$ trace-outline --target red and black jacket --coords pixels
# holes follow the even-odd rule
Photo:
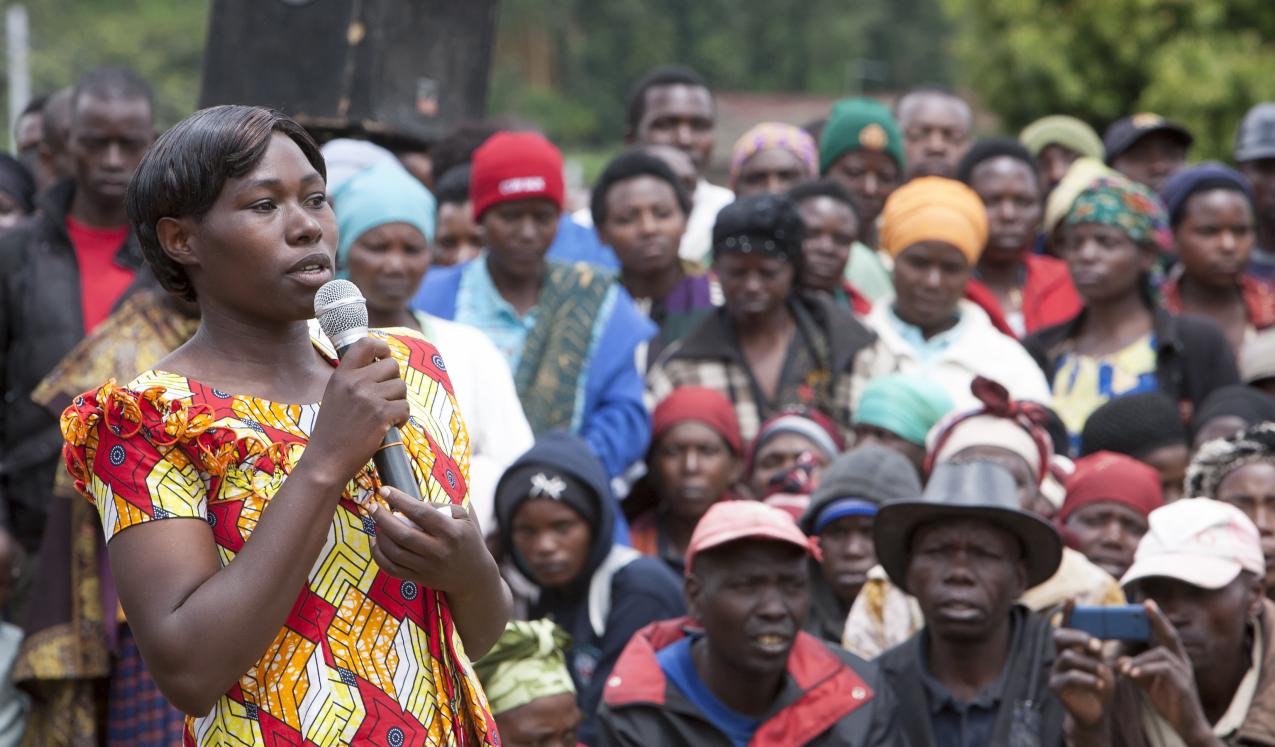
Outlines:
[[[798,636],[789,657],[787,677],[777,700],[750,742],[750,747],[829,747],[836,744],[852,747],[900,744],[894,697],[875,666],[802,632]],[[686,618],[656,622],[642,629],[627,645],[605,686],[595,747],[647,747],[670,744],[730,747],[731,741],[711,724],[689,698],[668,681],[656,657],[659,651],[685,637],[690,621]]]

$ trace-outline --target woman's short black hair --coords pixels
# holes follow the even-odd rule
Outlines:
[[[624,152],[614,158],[605,168],[593,186],[590,208],[594,226],[600,229],[607,219],[607,210],[606,199],[610,190],[618,183],[643,176],[649,176],[666,182],[673,190],[678,204],[685,216],[689,216],[692,206],[691,199],[670,167],[662,160],[639,149],[633,149]]]
[[[786,194],[793,202],[798,204],[817,197],[824,197],[848,206],[855,218],[856,222],[862,231],[862,219],[848,191],[839,182],[826,178],[813,181],[802,182],[793,187]]]
[[[275,132],[282,133],[295,142],[311,165],[326,179],[326,166],[317,143],[301,125],[276,110],[259,107],[227,105],[203,109],[191,115],[160,136],[147,150],[128,186],[125,200],[129,219],[138,238],[144,255],[158,281],[167,290],[189,301],[195,300],[195,292],[183,267],[168,256],[159,242],[156,227],[160,219],[190,217],[200,220],[212,208],[228,179],[242,177],[256,167],[263,157]]]
[[[1026,148],[1016,140],[1005,138],[988,138],[980,140],[973,145],[958,164],[955,177],[967,185],[971,184],[973,173],[977,166],[994,158],[1005,157],[1020,161],[1026,165],[1034,177],[1038,178],[1039,174],[1037,161]]]

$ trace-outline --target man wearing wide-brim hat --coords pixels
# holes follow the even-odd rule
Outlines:
[[[999,464],[981,461],[936,466],[921,500],[890,503],[881,507],[873,527],[878,560],[894,584],[918,600],[926,625],[909,640],[881,655],[877,663],[900,700],[900,711],[917,716],[901,723],[907,742],[916,745],[991,745],[1051,747],[1062,744],[1063,708],[1049,690],[1049,673],[1055,653],[1049,621],[1015,602],[1025,590],[1051,578],[1060,563],[1063,542],[1050,523],[1020,508],[1020,498],[1013,476]]]

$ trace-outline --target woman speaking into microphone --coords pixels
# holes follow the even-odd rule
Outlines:
[[[510,610],[509,595],[467,509],[468,439],[442,360],[422,337],[406,330],[379,332],[354,344],[341,359],[308,328],[316,290],[331,278],[337,238],[336,220],[325,198],[325,167],[317,145],[297,123],[268,109],[225,105],[197,112],[160,137],[146,154],[127,191],[128,212],[150,265],[166,290],[198,302],[203,320],[193,339],[127,385],[110,381],[78,398],[62,417],[66,461],[82,492],[99,509],[121,605],[142,656],[163,693],[186,714],[187,745],[253,744],[496,745],[500,740],[470,663],[498,639]],[[398,427],[424,502],[381,485],[370,460],[391,426]]]

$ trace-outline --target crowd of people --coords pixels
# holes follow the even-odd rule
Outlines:
[[[1192,161],[1190,130],[1151,113],[1130,114],[1099,134],[1081,119],[1052,113],[1012,137],[979,137],[971,104],[946,88],[920,87],[891,100],[845,98],[815,123],[759,122],[732,146],[725,186],[711,183],[717,112],[713,89],[690,68],[652,69],[629,92],[624,146],[573,205],[559,148],[541,133],[486,121],[462,123],[410,162],[372,141],[311,132],[277,111],[240,105],[204,109],[157,135],[150,86],[127,68],[93,69],[68,88],[32,101],[15,124],[17,156],[0,156],[0,594],[0,745],[352,744],[634,747],[656,745],[981,747],[1275,745],[1275,202],[1275,103],[1257,103],[1237,126],[1232,164]],[[336,277],[349,279],[365,298],[370,336],[338,353],[313,319],[316,288]],[[424,502],[383,484],[369,460],[395,425]]]

